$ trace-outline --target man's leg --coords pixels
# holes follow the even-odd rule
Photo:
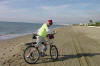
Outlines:
[[[45,56],[48,55],[46,53],[47,47],[47,43],[45,39],[43,38],[42,37],[42,42],[45,44],[42,44],[42,49],[44,57]]]
[[[47,46],[46,45],[46,41],[43,37],[39,36],[37,36],[37,42],[36,40],[37,44],[37,45],[40,49],[41,55],[44,56],[46,55]],[[43,41],[44,44],[42,44]]]

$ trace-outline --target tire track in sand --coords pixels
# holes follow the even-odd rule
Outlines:
[[[71,35],[72,39],[73,45],[75,48],[76,53],[79,60],[80,66],[94,66],[94,64],[92,62],[90,57],[84,55],[84,50],[81,45],[80,40],[76,32],[75,33],[75,29],[74,31],[72,27],[71,33],[68,33]]]

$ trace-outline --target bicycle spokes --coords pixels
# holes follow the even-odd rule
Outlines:
[[[39,58],[39,52],[37,48],[33,47],[30,47],[26,48],[26,49],[24,53],[24,58],[27,63],[32,64],[36,62],[37,62],[37,61]],[[26,56],[29,55],[28,57]]]

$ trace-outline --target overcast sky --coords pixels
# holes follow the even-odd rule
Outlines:
[[[87,23],[89,19],[93,19],[95,21],[100,21],[100,0],[0,0],[0,21],[4,21],[19,22],[35,22],[42,23],[49,19],[53,19],[53,21],[59,24],[64,24],[79,23]]]

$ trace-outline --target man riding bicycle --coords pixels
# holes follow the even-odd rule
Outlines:
[[[45,39],[47,36],[48,31],[49,33],[49,29],[48,28],[53,24],[52,20],[48,20],[45,24],[41,25],[43,26],[38,30],[37,35],[38,35],[37,38],[36,43],[37,41],[37,46],[36,44],[37,47],[43,43],[44,43],[44,47],[43,45],[41,52],[41,56],[46,56],[47,45],[46,47],[47,43]],[[29,55],[26,56],[29,57]]]
[[[48,20],[45,24],[44,23],[40,29],[39,29],[37,34],[38,36],[37,35],[37,40],[36,40],[38,47],[43,41],[44,45],[42,52],[41,50],[42,54],[42,55],[46,55],[46,52],[45,54],[47,47],[46,45],[47,43],[45,39],[47,36],[48,31],[49,32],[48,26],[49,27],[53,24],[52,20]]]

